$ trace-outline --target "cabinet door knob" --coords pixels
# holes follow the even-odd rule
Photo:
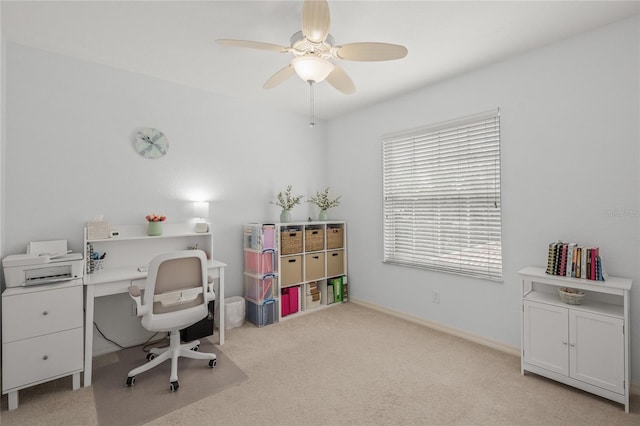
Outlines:
[[[562,344],[565,345],[568,343],[566,340],[562,340]]]
[[[575,347],[575,343],[570,343],[571,348],[572,347]]]
[[[47,312],[46,310],[42,312],[43,317],[44,316],[48,315],[48,310]]]
[[[44,355],[42,358],[43,360],[47,360],[48,359],[48,355]]]

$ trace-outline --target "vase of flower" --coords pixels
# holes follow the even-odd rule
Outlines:
[[[292,195],[292,187],[290,184],[285,190],[278,193],[275,201],[271,201],[270,204],[273,204],[281,208],[280,221],[282,223],[286,223],[291,221],[291,209],[297,205],[300,204],[301,200],[304,196],[302,195]]]
[[[166,216],[154,214],[146,215],[146,219],[148,223],[147,230],[147,234],[150,236],[160,236],[163,232],[163,228],[162,223],[166,220]]]
[[[341,195],[333,199],[329,198],[329,192],[330,188],[328,186],[323,192],[317,191],[315,196],[311,198],[308,202],[315,204],[320,210],[319,217],[319,221],[328,221],[328,209],[339,206]]]
[[[291,221],[291,211],[289,210],[282,210],[282,211],[280,215],[280,222],[283,223],[287,223]]]

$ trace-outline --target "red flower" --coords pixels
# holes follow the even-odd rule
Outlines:
[[[148,222],[161,222],[166,220],[166,216],[165,215],[151,214],[145,217]]]

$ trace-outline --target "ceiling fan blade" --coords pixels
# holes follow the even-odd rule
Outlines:
[[[302,32],[305,37],[313,42],[318,43],[324,42],[329,32],[330,20],[330,15],[328,3],[324,0],[305,0],[303,5],[302,26]]]
[[[356,89],[354,84],[352,80],[342,68],[335,64],[333,70],[326,79],[326,81],[339,91],[345,94],[353,94]]]
[[[263,88],[266,89],[270,89],[280,84],[295,74],[295,70],[291,64],[285,67],[278,71],[264,83]]]
[[[361,42],[357,43],[351,43],[332,48],[332,54],[339,59],[355,61],[381,61],[394,60],[403,58],[407,55],[408,51],[405,46],[393,44],[372,42]]]
[[[235,47],[239,47],[256,49],[263,50],[273,51],[285,53],[289,51],[290,48],[270,43],[266,43],[253,41],[240,40],[230,39],[217,39],[216,42],[221,45]]]

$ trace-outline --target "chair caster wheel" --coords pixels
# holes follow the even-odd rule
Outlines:
[[[170,383],[170,388],[171,392],[174,392],[178,390],[179,386],[178,380]]]
[[[147,361],[150,361],[156,358],[157,355],[153,353],[148,353],[146,356]]]
[[[195,352],[199,351],[199,345],[197,345],[193,347],[190,349]]]
[[[217,362],[217,360],[215,359],[211,359],[213,360],[210,360],[208,365],[209,365],[210,368],[214,368],[216,366]]]
[[[126,382],[126,386],[129,387],[133,386],[135,383],[135,376],[131,377],[128,377]]]

